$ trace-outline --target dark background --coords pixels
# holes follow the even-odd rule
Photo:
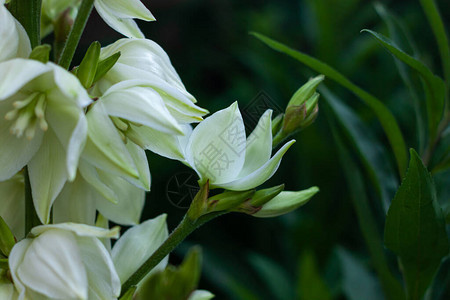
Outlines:
[[[143,0],[158,21],[149,23],[138,22],[147,37],[159,43],[167,52],[186,87],[197,99],[199,105],[213,112],[226,107],[237,100],[250,127],[252,123],[245,111],[264,92],[274,110],[284,109],[291,96],[310,76],[317,75],[293,59],[273,51],[248,34],[251,30],[260,32],[323,60],[384,101],[396,116],[410,146],[414,146],[414,131],[412,125],[412,110],[392,59],[367,33],[360,33],[360,29],[367,28],[386,33],[386,29],[374,9],[371,1],[345,0],[286,0],[256,1]],[[336,251],[347,250],[370,270],[371,266],[337,156],[326,114],[322,111],[313,125],[295,136],[297,143],[288,151],[277,173],[265,186],[286,183],[286,190],[300,190],[315,185],[322,190],[307,205],[288,215],[272,219],[260,219],[238,214],[229,214],[213,221],[195,232],[171,257],[171,262],[178,265],[189,245],[200,244],[204,251],[204,268],[200,287],[212,291],[220,299],[293,299],[302,294],[302,284],[311,272],[318,272],[333,299],[347,299],[343,271],[337,267]],[[152,191],[148,194],[143,220],[167,212],[169,229],[173,229],[186,211],[183,204],[176,206],[167,198],[167,189],[174,177],[183,178],[193,172],[179,163],[148,154],[152,176]],[[385,1],[384,4],[399,16],[413,34],[421,52],[421,59],[439,73],[437,49],[430,29],[417,1]],[[94,17],[90,20],[79,48],[78,61],[91,42],[98,39],[104,46],[122,37],[107,26],[94,11]],[[385,138],[373,113],[354,96],[331,82],[325,80],[325,85],[350,105],[386,144]],[[437,1],[448,29],[450,17],[450,1]],[[382,214],[378,201],[374,196],[372,204],[375,214]],[[303,267],[307,262],[313,266],[308,274]],[[324,295],[319,291],[316,299],[326,299]],[[380,220],[380,232],[383,225]]]

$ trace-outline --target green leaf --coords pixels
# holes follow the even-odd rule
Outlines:
[[[426,111],[426,103],[420,99],[418,88],[418,84],[416,82],[418,79],[408,67],[399,60],[395,59],[394,61],[401,77],[405,85],[408,89],[411,95],[410,99],[414,107],[416,122],[416,128],[418,147],[420,151],[424,150],[427,137],[426,134],[426,121],[425,117]],[[414,57],[418,57],[419,55],[416,44],[414,42],[411,34],[401,20],[395,16],[382,4],[378,2],[379,3],[375,3],[375,8],[378,14],[387,25],[390,37],[396,44],[409,49],[412,51]]]
[[[398,184],[394,171],[389,163],[388,154],[386,150],[382,145],[381,141],[373,134],[371,130],[350,107],[346,106],[341,99],[340,99],[325,87],[321,87],[320,91],[326,102],[333,112],[334,116],[359,156],[367,173],[377,192],[383,208],[386,213],[390,202],[396,191]],[[328,109],[324,111],[328,113]]]
[[[121,298],[120,296],[120,300],[133,300],[134,294],[136,292],[137,288],[137,286],[132,286]]]
[[[271,291],[272,299],[286,300],[295,299],[293,292],[293,283],[290,276],[286,272],[282,267],[275,262],[264,256],[257,254],[253,254],[249,256],[249,260],[252,265],[257,272],[257,273],[264,282],[264,286],[268,288],[269,291]]]
[[[433,141],[436,135],[437,128],[442,117],[444,108],[445,90],[446,89],[444,81],[439,77],[434,75],[427,66],[418,60],[412,57],[396,46],[394,44],[390,39],[376,32],[366,29],[361,32],[367,32],[371,34],[393,55],[416,71],[420,75],[424,82],[425,93],[427,96],[427,110],[429,127],[430,137],[430,141]]]
[[[337,148],[343,172],[346,179],[352,201],[358,220],[359,226],[370,255],[373,266],[378,275],[383,289],[387,299],[394,300],[405,298],[404,293],[400,284],[396,278],[392,274],[389,268],[384,251],[381,235],[377,227],[376,221],[373,215],[373,211],[369,205],[369,201],[363,179],[363,176],[348,151],[344,146],[344,141],[334,125],[332,118],[329,118],[332,133],[337,145]]]
[[[444,24],[434,0],[420,0],[421,4],[427,17],[436,39],[438,46],[442,62],[442,66],[444,73],[446,81],[450,84],[450,52],[449,41],[447,36],[445,30]]]
[[[96,82],[100,79],[113,67],[120,57],[121,54],[122,53],[118,52],[100,61],[97,68],[93,82],[95,83]]]
[[[137,299],[187,299],[190,294],[196,289],[200,279],[201,269],[201,251],[199,247],[193,247],[186,256],[182,264],[177,268],[170,265],[163,271],[157,272],[149,277],[142,285],[142,288],[139,290]]]
[[[304,251],[300,258],[299,267],[298,294],[298,298],[301,299],[321,300],[332,299],[331,294],[327,286],[323,280],[320,273],[318,269],[317,263],[313,252],[309,251]]]
[[[97,70],[99,61],[100,53],[101,46],[99,42],[96,41],[91,44],[77,70],[77,76],[82,84],[85,88],[89,88],[92,86]]]
[[[13,234],[10,229],[1,216],[0,217],[0,253],[6,256],[9,256],[11,250],[15,244],[15,239]]]
[[[408,171],[390,206],[387,216],[385,227],[385,245],[399,256],[406,284],[408,299],[421,299],[437,270],[443,257],[447,255],[449,250],[448,238],[446,233],[444,216],[436,198],[435,186],[431,177],[417,153],[412,148],[410,151],[411,157]]]
[[[348,300],[358,300],[362,299],[367,300],[372,300],[383,299],[378,282],[374,275],[369,271],[367,267],[348,251],[339,247],[336,252],[341,263],[342,285],[343,290]]]
[[[335,81],[351,91],[365,102],[373,111],[379,120],[388,138],[396,159],[400,175],[403,175],[407,165],[407,160],[406,145],[399,127],[393,115],[381,101],[374,96],[365,91],[353,83],[343,75],[331,67],[317,59],[288,47],[259,33],[251,33],[257,38],[267,45],[275,50],[286,54],[292,57],[318,72],[325,75],[325,77]]]

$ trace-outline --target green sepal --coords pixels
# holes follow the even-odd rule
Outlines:
[[[95,83],[96,82],[100,79],[113,67],[120,57],[121,54],[122,53],[118,52],[104,59],[99,62],[97,68],[93,82]]]
[[[214,196],[208,199],[208,211],[223,211],[232,210],[244,202],[252,198],[255,193],[255,190],[248,190],[246,191],[226,191],[220,194]]]
[[[29,58],[33,60],[35,60],[39,61],[43,63],[47,63],[49,60],[50,53],[51,49],[51,46],[47,44],[42,44],[44,45],[40,45],[34,48],[30,54]]]
[[[267,203],[284,190],[285,184],[280,184],[282,185],[275,186],[270,188],[259,190],[255,193],[250,202],[251,206],[257,207],[261,206]]]
[[[283,122],[284,116],[284,114],[278,114],[272,121],[272,136],[274,136],[281,130]]]
[[[8,226],[1,216],[0,217],[0,252],[7,257],[12,249],[16,242],[13,234]]]
[[[205,184],[201,185],[199,191],[194,198],[186,215],[186,217],[190,218],[190,219],[195,221],[196,220],[203,215],[207,213],[208,202],[209,190],[209,179]]]
[[[85,88],[89,88],[92,86],[98,67],[101,47],[100,42],[96,41],[91,44],[86,53],[82,61],[77,70],[77,76],[81,83]]]

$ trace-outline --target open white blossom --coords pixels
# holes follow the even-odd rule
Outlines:
[[[101,50],[101,60],[119,52],[121,53],[120,58],[110,71],[100,80],[96,83],[92,91],[95,96],[102,96],[112,85],[129,80],[138,80],[141,87],[149,89],[157,93],[160,97],[153,96],[149,98],[153,101],[159,101],[159,97],[163,100],[168,110],[177,121],[181,123],[189,123],[201,121],[203,116],[208,113],[208,111],[195,105],[196,101],[194,97],[187,91],[177,73],[172,65],[167,53],[156,43],[147,39],[121,39]]]
[[[13,59],[0,63],[0,130],[0,181],[11,178],[26,165],[28,166],[34,204],[38,215],[43,223],[48,223],[52,203],[62,188],[66,180],[73,180],[76,174],[78,163],[87,135],[87,123],[83,108],[91,103],[91,99],[76,77],[69,72],[52,63],[44,64],[34,60],[18,59]]]
[[[264,183],[276,172],[283,156],[295,140],[288,141],[271,159],[272,147],[272,139],[271,110],[266,111],[249,137],[245,137],[245,127],[236,101],[229,107],[213,114],[198,125],[193,131],[184,150],[186,163],[192,167],[198,174],[200,178],[200,184],[204,184],[208,179],[212,188],[218,187],[236,191],[242,191],[254,188]]]
[[[14,284],[19,294],[19,299],[117,299],[120,293],[120,281],[109,252],[98,238],[118,238],[118,228],[110,230],[79,224],[65,223],[54,225],[46,225],[33,228],[29,237],[21,241],[14,246],[9,257],[9,265]]]
[[[109,26],[118,32],[130,38],[144,38],[143,34],[133,19],[138,19],[146,21],[154,21],[155,19],[151,12],[142,4],[140,0],[95,0],[94,5],[98,13]],[[55,21],[63,11],[70,7],[77,9],[82,0],[43,0],[43,5],[42,7],[44,18]]]
[[[14,18],[4,5],[5,1],[4,0],[0,0],[0,62],[10,59],[15,58],[27,58],[31,52],[31,47],[29,39],[27,34],[25,30],[21,24]]]

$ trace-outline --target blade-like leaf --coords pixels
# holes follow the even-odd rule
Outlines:
[[[420,0],[421,4],[427,17],[436,39],[441,57],[443,69],[446,81],[450,83],[450,52],[449,41],[445,31],[444,23],[443,22],[434,0]]]
[[[299,269],[299,276],[297,290],[298,290],[297,294],[300,299],[320,299],[324,300],[328,299],[332,299],[331,293],[329,289],[323,279],[320,273],[318,268],[316,259],[312,251],[306,251],[300,256]]]
[[[430,175],[416,152],[411,148],[411,158],[407,174],[390,206],[387,216],[385,227],[385,245],[399,256],[405,280],[409,299],[421,299],[439,266],[442,258],[448,254],[449,248],[443,213],[437,201],[434,183]]]
[[[410,98],[415,110],[417,141],[420,153],[424,150],[427,136],[426,135],[426,121],[425,117],[426,111],[426,104],[420,98],[417,81],[418,79],[412,71],[403,63],[399,60],[394,60],[399,73],[405,85],[408,89],[411,96]],[[411,50],[414,57],[419,57],[419,52],[411,34],[408,29],[399,18],[394,15],[381,3],[377,2],[374,6],[378,14],[383,20],[387,26],[390,37],[396,44]]]
[[[443,114],[445,94],[445,84],[442,79],[432,73],[428,67],[418,60],[412,57],[396,46],[394,44],[390,39],[376,32],[364,28],[363,32],[367,32],[373,35],[390,53],[413,69],[419,73],[424,82],[425,93],[427,96],[427,109],[430,137],[430,141],[433,141],[436,135],[436,131]]]
[[[364,124],[360,118],[351,108],[346,106],[342,101],[326,88],[322,87],[320,92],[332,111],[337,121],[340,125],[358,154],[369,177],[375,187],[385,213],[387,211],[390,202],[394,195],[398,185],[397,179],[387,156],[387,152],[380,142],[372,132],[369,127]],[[328,113],[329,109],[324,111]]]
[[[374,268],[377,273],[384,291],[386,298],[391,300],[404,299],[404,293],[400,284],[390,271],[384,252],[381,236],[371,209],[370,207],[366,189],[364,185],[363,177],[360,171],[351,157],[348,151],[344,146],[344,142],[342,137],[336,129],[337,128],[330,117],[332,133],[337,145],[338,152],[342,167],[347,183],[354,208],[357,216],[360,229],[371,257]]]
[[[275,50],[286,54],[292,57],[318,72],[335,81],[348,89],[364,101],[373,111],[379,120],[388,138],[396,159],[400,175],[404,174],[407,164],[407,158],[406,147],[403,136],[397,123],[397,122],[392,114],[382,102],[374,96],[357,86],[339,72],[321,61],[303,53],[288,47],[259,33],[251,33],[257,38],[267,45]]]

